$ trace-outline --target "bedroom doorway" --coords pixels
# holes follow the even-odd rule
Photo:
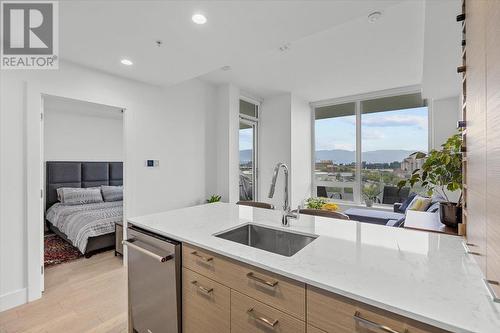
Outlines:
[[[87,258],[114,255],[120,260],[122,253],[121,248],[116,246],[116,240],[123,237],[123,203],[125,144],[124,108],[50,95],[42,95],[41,129],[42,199],[42,235],[41,250],[43,267],[41,286],[45,290],[44,276],[48,269],[55,270],[71,262],[71,269],[85,269]]]

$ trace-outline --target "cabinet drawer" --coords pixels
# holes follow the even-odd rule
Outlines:
[[[231,288],[276,308],[284,312],[305,321],[305,284],[283,277],[273,273],[231,260],[215,254],[186,245],[183,245],[183,264],[187,267],[197,272],[213,279]]]
[[[319,329],[313,326],[309,325],[307,325],[307,333],[326,333],[326,332]]]
[[[308,323],[327,332],[336,333],[371,333],[388,332],[376,327],[384,326],[391,329],[395,332],[408,333],[423,333],[428,332],[443,333],[444,331],[383,310],[360,303],[341,296],[308,286],[307,295],[307,313]]]
[[[231,333],[271,332],[292,333],[305,333],[305,323],[280,311],[242,294],[231,289]]]
[[[230,289],[188,269],[183,268],[183,315],[183,333],[197,333],[201,332],[212,333],[230,333]]]

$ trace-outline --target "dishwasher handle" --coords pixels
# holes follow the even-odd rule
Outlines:
[[[134,240],[123,240],[122,243],[124,245],[134,249],[140,252],[153,258],[162,263],[166,262],[174,258],[174,254],[170,254],[166,256],[162,256],[158,255],[139,246],[135,244],[134,245]]]

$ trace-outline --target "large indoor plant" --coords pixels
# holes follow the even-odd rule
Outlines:
[[[401,188],[407,185],[413,186],[419,184],[426,189],[428,195],[439,194],[446,200],[440,203],[440,212],[441,222],[450,226],[456,226],[461,220],[461,194],[457,203],[453,203],[449,199],[447,192],[462,190],[462,155],[461,150],[462,142],[462,138],[460,134],[456,134],[452,136],[442,145],[440,150],[433,150],[427,155],[421,153],[417,158],[425,158],[425,161],[420,169],[414,170],[410,178],[399,182],[397,187]]]

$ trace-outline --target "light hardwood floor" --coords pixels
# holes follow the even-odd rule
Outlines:
[[[113,251],[96,255],[89,259],[82,259],[46,269],[45,276],[46,290],[41,299],[4,312],[0,312],[0,333],[25,332],[104,332],[123,333],[127,332],[126,270],[123,266],[121,257],[115,257]]]

